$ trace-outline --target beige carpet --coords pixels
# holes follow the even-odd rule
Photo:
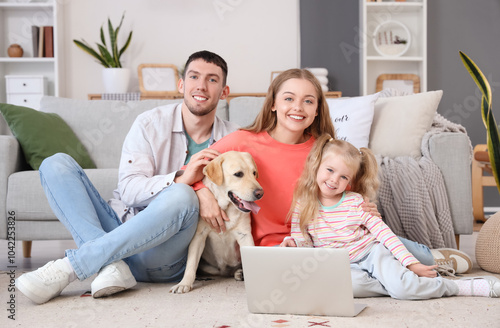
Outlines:
[[[61,296],[41,305],[34,304],[19,292],[15,293],[15,321],[8,318],[9,300],[9,276],[4,271],[0,276],[0,302],[2,306],[0,313],[0,327],[191,327],[210,327],[214,328],[245,327],[441,327],[500,327],[500,299],[494,299],[478,297],[454,297],[422,301],[399,301],[387,297],[359,299],[355,301],[369,306],[355,318],[298,316],[292,315],[270,315],[252,314],[248,312],[244,287],[244,283],[227,278],[217,278],[213,280],[197,281],[193,291],[183,295],[174,295],[169,293],[170,284],[156,284],[140,283],[132,289],[108,298],[98,299],[81,295],[90,289],[91,279],[83,282],[74,282],[64,290]],[[471,275],[490,274],[475,268]]]

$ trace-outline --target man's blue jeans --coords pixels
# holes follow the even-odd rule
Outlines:
[[[167,282],[181,280],[185,268],[188,246],[196,230],[199,212],[198,198],[190,186],[183,184],[174,184],[164,190],[142,211],[122,224],[115,212],[99,194],[82,169],[73,158],[65,154],[57,154],[44,160],[39,170],[41,181],[51,208],[57,217],[71,233],[79,249],[66,250],[66,254],[80,280],[86,279],[99,271],[103,267],[118,260],[125,259],[137,281],[152,282]]]

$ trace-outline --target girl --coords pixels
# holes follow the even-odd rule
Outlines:
[[[365,271],[371,279],[378,281],[379,285],[369,291],[399,299],[424,299],[456,295],[468,295],[498,297],[500,293],[500,280],[493,277],[480,277],[464,280],[453,281],[440,277],[434,278],[436,266],[427,266],[422,264],[413,256],[380,218],[360,210],[364,195],[373,197],[378,186],[377,171],[378,166],[374,156],[369,149],[363,148],[359,150],[347,142],[333,139],[330,135],[322,135],[315,143],[308,157],[302,174],[294,191],[293,206],[290,210],[291,224],[291,235],[282,242],[281,246],[348,248],[352,269]]]

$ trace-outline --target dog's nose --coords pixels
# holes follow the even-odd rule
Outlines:
[[[257,200],[262,198],[264,194],[264,193],[263,189],[256,189],[254,192],[254,196]]]

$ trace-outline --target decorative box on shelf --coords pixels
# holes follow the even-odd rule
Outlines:
[[[44,76],[22,75],[6,75],[6,93],[7,103],[33,108],[38,110],[40,106],[40,99],[46,94],[47,86],[46,78]]]

